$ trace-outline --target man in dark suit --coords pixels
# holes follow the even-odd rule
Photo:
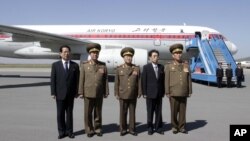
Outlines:
[[[217,85],[219,89],[220,88],[222,87],[222,79],[224,75],[224,71],[222,67],[222,63],[221,62],[217,64],[220,66],[216,69]]]
[[[231,67],[231,64],[227,64],[228,68],[226,70],[227,83],[227,87],[230,88],[231,86],[231,82],[232,84],[231,80],[232,82],[233,72],[233,71]]]
[[[146,98],[147,112],[147,120],[148,134],[151,135],[153,134],[154,130],[158,133],[163,135],[164,133],[162,129],[162,98],[164,95],[164,90],[165,92],[164,85],[164,66],[160,64],[158,64],[159,56],[159,52],[156,50],[150,50],[148,54],[149,58],[151,62],[146,65],[143,66],[143,70],[141,80],[142,78],[142,93],[144,98]],[[154,114],[155,112],[155,122],[153,127],[153,122]]]
[[[61,139],[67,136],[70,138],[74,138],[73,129],[73,114],[74,98],[76,97],[78,93],[79,71],[79,65],[74,62],[70,60],[70,54],[71,50],[70,47],[65,45],[60,47],[60,54],[61,60],[58,61],[52,64],[51,77],[51,94],[52,98],[56,100],[57,110],[57,118],[58,130],[59,134],[58,139]],[[66,115],[66,121],[65,118],[65,113]]]
[[[238,63],[237,66],[236,70],[235,68],[235,73],[237,80],[237,88],[240,88],[241,87],[241,83],[243,80],[244,76],[243,72],[243,68],[241,67],[241,63]]]
[[[101,48],[100,44],[95,43],[91,43],[87,45],[87,51],[89,54],[91,59],[88,61],[81,64],[79,84],[79,88],[78,92],[80,96],[80,98],[84,98],[84,111],[85,133],[86,131],[88,137],[93,137],[95,133],[98,137],[103,135],[102,130],[102,112],[103,98],[107,98],[109,94],[108,79],[108,75],[107,68],[105,63],[98,60],[99,54]]]

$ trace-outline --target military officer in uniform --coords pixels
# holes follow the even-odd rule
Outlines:
[[[233,71],[231,67],[231,64],[227,64],[226,74],[227,80],[227,87],[230,88],[231,86],[231,82],[233,75]]]
[[[222,79],[224,75],[224,71],[222,67],[222,63],[221,62],[217,64],[220,66],[216,69],[216,73],[217,81],[218,88],[221,88],[222,86]]]
[[[129,47],[128,47],[121,49],[121,55],[123,58],[125,63],[121,65],[116,68],[115,81],[115,87],[114,85],[115,93],[115,97],[119,100],[120,106],[120,135],[123,136],[127,133],[127,115],[129,109],[129,133],[132,135],[137,136],[137,134],[135,128],[136,117],[135,114],[137,98],[141,96],[140,75],[140,71],[139,67],[133,64],[132,63],[132,58],[134,54],[134,49]]]
[[[187,130],[185,129],[186,119],[186,113],[187,97],[190,97],[192,93],[192,87],[191,74],[190,70],[189,65],[187,62],[183,62],[181,58],[183,49],[183,45],[181,44],[174,44],[170,46],[170,52],[172,53],[173,61],[168,64],[165,65],[165,92],[166,96],[170,99],[171,117],[172,131],[175,135],[179,132],[186,134],[187,134]]]
[[[82,63],[80,69],[79,88],[78,92],[81,98],[84,98],[84,113],[85,129],[85,133],[86,131],[88,137],[92,137],[95,133],[98,137],[103,135],[102,130],[102,110],[103,98],[105,98],[109,95],[108,78],[108,74],[106,64],[103,62],[98,61],[98,58],[101,47],[99,44],[93,43],[91,43],[87,45],[87,51],[90,55],[91,59],[88,61],[84,63]],[[93,119],[93,115],[94,113],[94,117]],[[94,127],[93,125],[94,122]]]
[[[237,80],[237,88],[240,88],[241,87],[241,83],[243,80],[244,76],[243,72],[243,68],[241,67],[241,63],[238,63],[237,66],[236,70],[235,68],[235,73]]]

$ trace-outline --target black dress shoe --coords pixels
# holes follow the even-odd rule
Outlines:
[[[101,133],[96,133],[96,135],[100,137],[103,136],[103,133],[99,132]]]
[[[62,134],[58,136],[58,139],[62,139],[62,138],[66,137],[66,134]]]
[[[158,134],[164,135],[164,132],[162,131],[157,131]]]
[[[134,136],[137,136],[137,133],[133,131],[130,131],[129,133]]]
[[[180,129],[182,130],[178,131],[184,134],[188,134],[187,130],[184,129]]]
[[[178,129],[174,128],[172,128],[172,130],[173,134],[177,134],[178,133]]]
[[[90,133],[86,135],[88,136],[87,137],[91,138],[92,137],[94,136],[94,133]]]
[[[75,135],[72,133],[67,135],[69,136],[68,137],[73,139],[74,137],[75,139]]]
[[[179,132],[177,131],[173,131],[173,134],[177,134]]]
[[[152,128],[148,128],[148,135],[152,135],[153,133],[153,129]]]
[[[122,136],[126,135],[127,132],[125,131],[121,131],[120,134],[120,136]]]
[[[148,131],[148,135],[152,135],[153,133],[153,131]]]

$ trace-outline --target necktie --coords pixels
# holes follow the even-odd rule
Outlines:
[[[68,68],[68,62],[65,62],[65,71],[67,74],[69,69]]]
[[[154,69],[157,80],[158,78],[158,70],[157,66],[158,65],[154,66]]]

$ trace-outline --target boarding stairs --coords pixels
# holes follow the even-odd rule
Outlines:
[[[206,39],[201,39],[198,37],[190,39],[186,42],[186,47],[187,51],[196,49],[200,52],[199,53],[191,59],[191,63],[190,67],[192,72],[192,79],[195,81],[202,81],[210,83],[217,83],[216,72],[216,68],[218,67],[218,63],[221,62],[223,67],[224,71],[223,83],[226,83],[225,71],[227,67],[227,64],[231,64],[231,67],[233,71],[233,76],[232,81],[234,84],[236,80],[235,77],[235,73],[234,71],[236,67],[237,67],[234,59],[231,53],[225,43],[223,39],[218,38]]]

